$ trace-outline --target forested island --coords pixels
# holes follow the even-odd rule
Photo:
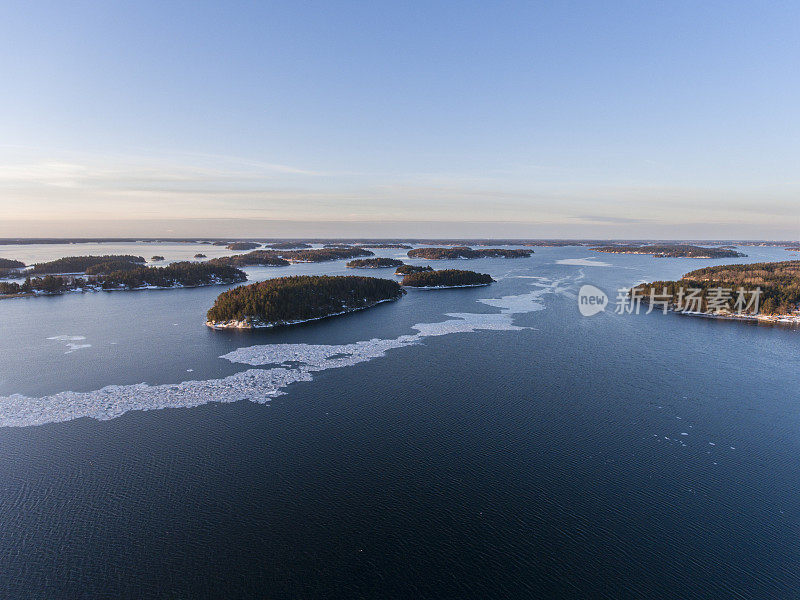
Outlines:
[[[355,259],[346,263],[346,268],[385,268],[398,267],[404,265],[403,261],[390,258],[384,258]]]
[[[213,264],[227,265],[236,267],[257,266],[288,266],[291,264],[289,261],[279,257],[275,252],[266,250],[256,250],[246,254],[236,255],[211,259],[208,263]]]
[[[265,244],[265,246],[275,250],[298,249],[307,249],[312,248],[312,245],[307,243],[301,242],[276,242]]]
[[[273,279],[235,288],[222,293],[207,314],[207,326],[218,329],[234,328],[239,329],[264,328],[279,325],[289,325],[333,316],[368,308],[382,302],[399,299],[405,292],[396,281],[358,276],[294,276]]]
[[[429,271],[433,271],[433,268],[429,266],[418,266],[406,264],[403,264],[397,268],[394,275],[405,275],[413,273],[424,272]]]
[[[356,247],[332,248],[278,251],[274,250],[257,250],[244,254],[212,259],[208,263],[225,264],[239,267],[254,266],[287,266],[293,262],[304,262],[311,263],[353,258],[374,255],[371,251]]]
[[[107,263],[130,263],[141,264],[145,263],[145,259],[140,256],[126,255],[104,255],[100,256],[81,256],[65,257],[52,261],[34,264],[30,272],[33,274],[67,274],[84,273],[87,269],[96,265]]]
[[[364,248],[377,249],[410,249],[414,248],[410,245],[399,243],[368,243],[359,245]]]
[[[689,272],[678,281],[658,281],[637,286],[630,291],[647,303],[654,299],[662,307],[662,302],[668,302],[670,310],[686,313],[741,318],[757,318],[768,321],[790,321],[800,323],[800,261],[784,261],[782,262],[723,265],[704,268]],[[749,304],[757,287],[761,289],[758,305],[759,315],[755,314],[755,306],[737,305],[737,302]],[[699,300],[695,301],[688,296],[691,289],[700,289]],[[744,315],[736,315],[740,307]],[[745,293],[741,296],[740,289]]]
[[[148,289],[208,286],[206,285],[241,283],[246,280],[246,274],[240,270],[230,266],[191,262],[174,263],[164,267],[155,267],[139,266],[129,262],[122,270],[107,271],[114,262],[104,263],[90,267],[96,274],[79,277],[46,275],[42,277],[26,278],[23,283],[13,282],[0,282],[0,296],[50,295],[73,291],[77,292]]]
[[[237,251],[250,250],[261,247],[261,244],[252,242],[234,242],[228,244],[225,246],[227,249]]]
[[[207,258],[207,256],[205,254],[201,253],[196,253],[194,256],[195,259],[200,259]]]
[[[17,270],[24,268],[25,264],[21,261],[12,259],[0,258],[0,277],[2,277],[17,272]]]
[[[407,254],[409,258],[420,258],[430,260],[459,259],[496,258],[518,258],[529,257],[533,252],[532,250],[522,249],[505,249],[497,248],[475,249],[465,246],[458,246],[450,248],[436,247],[424,248],[420,248],[409,250]]]
[[[625,254],[637,254],[650,255],[661,258],[678,258],[676,257],[706,259],[742,257],[746,255],[731,249],[721,247],[709,248],[692,245],[677,244],[669,245],[613,245],[596,247],[591,249],[598,252]]]
[[[460,270],[448,269],[446,270],[435,270],[412,273],[405,275],[402,281],[402,285],[407,287],[424,288],[442,288],[472,287],[489,285],[494,281],[490,275],[466,270]]]
[[[151,257],[150,261],[153,262],[160,262],[165,260],[165,257],[160,255],[155,255]]]

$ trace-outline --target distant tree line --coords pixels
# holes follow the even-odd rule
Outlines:
[[[230,250],[239,251],[246,250],[250,250],[261,247],[261,244],[252,242],[234,242],[227,245],[226,248]]]
[[[83,273],[90,267],[99,264],[114,262],[145,263],[145,259],[141,256],[125,255],[105,255],[101,256],[81,256],[65,257],[52,261],[42,263],[38,263],[33,266],[31,273],[38,274]]]
[[[446,270],[436,270],[412,273],[405,275],[402,281],[402,286],[415,287],[451,287],[475,285],[484,285],[492,283],[494,281],[490,275],[471,271],[450,269]]]
[[[279,257],[274,251],[260,250],[256,250],[246,254],[236,255],[211,259],[208,263],[213,264],[223,264],[237,267],[256,266],[289,266],[291,262]]]
[[[296,249],[305,249],[312,248],[312,245],[307,243],[301,242],[275,242],[264,245],[275,250]]]
[[[24,263],[18,260],[4,258],[0,258],[0,269],[15,269],[22,268],[26,265]]]
[[[501,258],[514,258],[529,257],[533,252],[532,250],[522,249],[503,249],[499,248],[481,249],[474,249],[464,246],[456,246],[458,247],[446,248],[435,247],[427,248],[420,248],[409,250],[407,254],[410,258],[419,258],[431,260],[454,259]]]
[[[648,254],[658,257],[668,257],[672,258],[676,257],[699,258],[719,258],[742,257],[746,255],[731,249],[722,247],[714,248],[709,248],[691,245],[679,244],[669,244],[667,245],[611,245],[592,248],[594,251],[610,253],[633,254]]]
[[[217,258],[210,261],[219,264],[226,264],[239,267],[250,266],[286,266],[293,262],[319,262],[368,256],[372,256],[373,252],[357,247],[346,247],[341,248],[331,248],[296,250],[256,250],[246,254]]]
[[[397,268],[395,272],[396,275],[404,275],[414,273],[429,271],[433,271],[433,268],[429,266],[420,266],[405,264],[403,264]]]
[[[352,268],[383,268],[398,267],[404,265],[403,261],[395,259],[382,257],[380,258],[357,259],[347,262],[345,267]]]
[[[356,276],[295,276],[272,279],[232,289],[222,293],[207,314],[209,323],[223,323],[233,321],[244,321],[254,324],[278,324],[324,317],[343,312],[367,307],[381,301],[399,299],[404,292],[397,282],[384,279]]]
[[[6,295],[25,294],[38,291],[49,294],[56,294],[71,290],[100,289],[136,289],[150,286],[159,287],[190,287],[217,284],[241,283],[246,280],[246,274],[238,269],[224,265],[211,265],[207,263],[185,262],[177,262],[164,267],[128,266],[121,270],[106,272],[99,272],[95,275],[84,278],[63,277],[50,275],[42,277],[27,278],[23,283],[11,282],[0,282],[0,294]]]
[[[17,269],[21,269],[25,266],[23,262],[16,260],[12,259],[0,258],[0,277],[3,277],[15,274]]]

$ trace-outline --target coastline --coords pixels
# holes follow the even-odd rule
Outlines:
[[[397,298],[389,298],[377,301],[362,307],[347,309],[343,311],[317,317],[292,321],[274,322],[266,323],[259,321],[254,322],[245,320],[239,321],[226,321],[221,323],[210,321],[205,322],[206,326],[214,330],[221,330],[236,329],[241,330],[264,329],[268,329],[276,327],[289,326],[315,321],[368,309],[382,303],[398,300],[401,296]]]
[[[679,310],[669,309],[669,312],[677,315],[704,318],[721,320],[736,321],[741,321],[755,323],[762,323],[774,325],[795,325],[800,326],[800,315],[784,314],[774,315],[756,314],[758,315],[740,314],[677,311]]]
[[[61,296],[67,294],[110,292],[122,292],[171,290],[176,289],[208,287],[218,285],[233,285],[245,282],[242,281],[227,282],[219,281],[195,285],[178,284],[170,286],[144,286],[132,288],[124,287],[109,288],[95,287],[88,287],[69,289],[58,292],[46,292],[38,290],[16,294],[0,294],[0,300],[5,299],[9,299],[46,296]]]
[[[435,286],[402,286],[407,289],[426,290],[453,289],[462,288],[483,287],[491,285],[491,283],[479,283],[477,284],[451,285]]]

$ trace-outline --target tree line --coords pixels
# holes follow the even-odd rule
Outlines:
[[[381,258],[356,259],[346,263],[346,268],[381,268],[398,267],[404,264],[401,260],[379,257]]]
[[[286,323],[318,318],[367,307],[381,301],[399,299],[404,292],[397,282],[385,279],[357,276],[294,276],[273,279],[235,288],[222,293],[207,314],[209,323],[222,323],[232,321],[245,321],[255,325]]]
[[[415,287],[451,287],[475,285],[485,285],[494,282],[491,275],[464,270],[446,269],[448,270],[435,270],[411,273],[404,276],[402,282],[402,286]]]
[[[759,312],[766,315],[788,314],[797,309],[800,304],[800,261],[782,261],[784,262],[723,265],[703,268],[685,274],[679,281],[658,281],[638,286],[633,289],[646,298],[653,294],[660,296],[664,287],[671,302],[675,305],[683,298],[689,289],[701,289],[703,298],[701,304],[703,313],[708,310],[709,290],[721,288],[731,290],[731,298],[727,305],[729,309],[733,309],[740,287],[749,295],[757,289],[761,290],[759,301]]]
[[[516,258],[529,257],[533,252],[532,250],[522,249],[513,249],[491,248],[473,249],[466,246],[458,246],[450,248],[437,247],[425,248],[420,248],[409,250],[407,254],[410,258],[419,258],[431,260],[456,259],[497,258]]]
[[[48,294],[56,294],[71,290],[122,289],[136,289],[150,286],[157,287],[192,287],[205,285],[238,283],[246,281],[246,274],[241,270],[225,265],[211,265],[207,263],[179,262],[163,267],[153,267],[139,266],[106,272],[102,272],[85,278],[48,275],[41,277],[28,277],[23,283],[13,282],[0,282],[0,294],[7,295],[27,294],[34,292],[40,292]]]

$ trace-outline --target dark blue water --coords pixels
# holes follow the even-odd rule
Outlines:
[[[498,310],[475,300],[529,293],[533,276],[565,280],[568,293],[543,295],[544,310],[514,315],[519,331],[487,331],[432,337],[367,362],[315,373],[312,381],[295,383],[268,404],[245,402],[129,413],[106,422],[85,418],[42,426],[0,429],[0,598],[553,598],[790,598],[799,597],[800,471],[800,331],[661,314],[580,316],[573,293],[585,282],[609,292],[639,281],[674,277],[699,266],[724,262],[599,255],[611,268],[556,264],[556,260],[587,258],[585,248],[538,249],[532,259],[461,261],[455,264],[491,273],[500,280],[488,288],[409,293],[403,300],[349,316],[290,329],[252,334],[209,331],[201,318],[220,289],[81,295],[0,302],[0,394],[45,395],[68,389],[90,391],[108,384],[163,383],[218,378],[248,367],[218,357],[244,345],[281,343],[335,344],[412,334],[411,324],[441,322],[451,312],[494,313]],[[748,260],[787,259],[783,250],[747,248]],[[344,272],[343,263],[292,266],[292,272]],[[82,336],[91,347],[70,351],[58,335]],[[284,275],[287,270],[252,270],[253,277]]]

